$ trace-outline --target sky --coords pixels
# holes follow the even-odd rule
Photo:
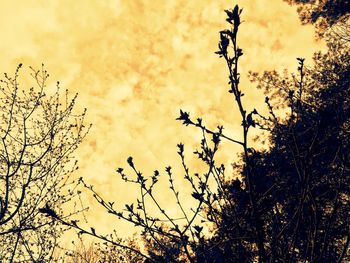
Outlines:
[[[214,128],[218,125],[224,125],[226,133],[234,138],[240,138],[240,121],[232,97],[228,96],[227,73],[224,61],[215,54],[220,30],[225,28],[225,14],[223,10],[231,8],[237,3],[243,8],[243,22],[238,41],[244,53],[240,67],[242,78],[242,88],[246,94],[244,102],[248,109],[264,110],[264,97],[246,77],[249,70],[259,72],[275,69],[281,71],[286,68],[294,72],[297,66],[296,57],[305,57],[310,65],[313,52],[324,48],[324,43],[315,41],[313,27],[300,25],[295,7],[290,7],[281,0],[247,0],[243,1],[209,0],[59,0],[45,0],[9,1],[1,0],[0,5],[0,30],[1,34],[0,49],[0,72],[13,73],[20,62],[24,64],[23,74],[29,74],[28,66],[39,68],[42,62],[50,74],[49,85],[53,86],[59,80],[62,88],[69,89],[71,94],[79,93],[77,111],[87,107],[87,122],[94,124],[91,131],[76,154],[81,168],[74,176],[82,176],[109,200],[115,200],[121,209],[123,203],[133,200],[137,190],[121,182],[115,171],[119,166],[126,167],[126,159],[132,155],[139,170],[149,175],[156,169],[163,170],[166,165],[175,166],[175,179],[180,188],[184,187],[177,154],[176,144],[183,141],[186,145],[186,153],[194,169],[198,168],[191,155],[197,146],[201,137],[200,132],[175,121],[180,109],[188,111],[195,117],[202,117],[207,125]],[[83,199],[91,208],[87,216],[90,223],[107,232],[112,225],[122,233],[130,233],[130,229],[105,214],[93,201],[89,194],[84,194]],[[228,167],[236,158],[239,148],[223,144],[219,158]],[[162,202],[168,204],[173,201],[163,188],[159,188]]]

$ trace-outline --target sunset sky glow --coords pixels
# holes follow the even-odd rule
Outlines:
[[[214,0],[98,0],[22,1],[0,1],[0,30],[1,34],[0,49],[1,57],[0,72],[14,73],[17,64],[24,63],[23,74],[27,74],[29,65],[38,69],[43,62],[50,75],[49,87],[59,80],[63,89],[69,89],[71,94],[79,93],[77,109],[88,108],[87,120],[93,124],[90,134],[76,153],[81,168],[75,176],[82,176],[109,200],[115,200],[121,208],[123,203],[133,200],[133,189],[124,184],[115,172],[117,167],[126,167],[126,158],[132,155],[138,168],[148,176],[156,169],[163,170],[168,164],[175,167],[176,182],[181,188],[183,177],[176,152],[176,143],[183,142],[186,146],[186,153],[191,163],[191,154],[198,145],[201,134],[192,128],[185,127],[175,120],[180,108],[191,112],[194,117],[202,117],[209,127],[224,125],[226,133],[235,139],[240,137],[239,118],[231,97],[227,93],[227,72],[224,61],[215,54],[220,31],[226,27],[224,9],[232,8],[237,2],[244,9],[239,44],[244,53],[240,68],[242,76],[242,88],[245,92],[244,102],[250,108],[263,109],[264,96],[247,79],[248,70],[259,72],[275,69],[281,71],[286,68],[292,71],[297,67],[296,57],[305,57],[310,64],[313,52],[324,48],[324,43],[315,41],[313,26],[301,26],[295,9],[281,0],[256,0],[236,1]],[[118,227],[115,220],[108,216],[86,195],[85,202],[95,208],[87,214],[89,221],[99,229],[107,230]],[[227,167],[235,158],[239,148],[223,144],[220,159]],[[164,192],[163,203],[174,201]],[[123,234],[131,232],[125,228],[119,231]]]

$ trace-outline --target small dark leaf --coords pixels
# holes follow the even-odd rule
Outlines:
[[[189,117],[189,113],[185,112],[181,110],[180,111],[180,116],[175,120],[179,120],[183,121],[183,124],[187,126],[187,125],[192,124],[192,122]]]
[[[128,157],[127,162],[128,163],[130,167],[134,168],[133,158],[132,157]]]
[[[48,204],[46,204],[46,206],[42,208],[39,208],[39,212],[40,212],[47,215],[52,217],[55,218],[59,218],[55,211],[54,210],[50,208]]]
[[[202,193],[193,192],[192,195],[193,198],[199,200],[199,201],[203,201],[203,198],[204,194]]]
[[[250,126],[255,127],[256,125],[256,124],[252,117],[252,113],[251,113],[247,115],[247,120],[248,128]]]

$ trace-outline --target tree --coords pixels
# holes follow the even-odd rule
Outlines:
[[[243,140],[233,139],[223,133],[223,127],[219,126],[216,130],[208,129],[201,118],[193,120],[188,112],[180,110],[179,120],[185,125],[198,128],[204,134],[199,148],[195,153],[207,169],[203,174],[192,173],[186,163],[184,144],[178,144],[178,152],[186,179],[192,189],[192,197],[196,204],[190,212],[184,209],[181,193],[177,188],[171,167],[166,167],[165,174],[169,181],[169,189],[173,194],[182,217],[178,218],[171,217],[165,207],[161,207],[156,189],[161,172],[156,171],[149,178],[139,171],[132,157],[128,158],[127,162],[135,177],[127,176],[123,168],[116,169],[124,181],[139,186],[140,194],[135,203],[125,205],[125,209],[121,210],[84,182],[85,187],[91,191],[96,201],[110,213],[141,228],[145,249],[139,250],[99,234],[93,229],[85,230],[75,224],[59,219],[64,223],[80,230],[82,234],[89,234],[117,246],[127,249],[144,258],[145,262],[349,262],[349,193],[349,125],[350,103],[349,84],[350,59],[348,45],[340,42],[329,43],[328,53],[316,53],[314,57],[315,66],[307,67],[304,59],[298,58],[298,74],[266,72],[262,75],[251,73],[251,77],[266,93],[266,103],[269,113],[266,117],[255,110],[247,112],[242,102],[243,92],[240,88],[239,60],[243,53],[237,42],[237,35],[240,24],[241,9],[236,5],[232,10],[226,10],[229,28],[220,32],[219,50],[217,54],[224,59],[229,71],[229,92],[233,97],[241,117]],[[217,163],[215,156],[223,140],[240,145],[242,149],[241,159],[235,162],[235,176],[225,175],[225,167]],[[268,141],[267,149],[258,151],[248,145],[249,130],[255,127],[268,132],[267,137],[259,139]],[[278,117],[279,110],[285,113],[283,117]],[[154,206],[159,213],[152,213]]]
[[[251,159],[253,169],[252,178],[264,231],[264,245],[267,250],[267,262],[349,262],[349,204],[350,184],[349,150],[350,84],[348,76],[350,71],[349,46],[342,41],[330,37],[329,50],[324,54],[317,52],[314,57],[315,66],[306,68],[304,59],[298,58],[298,75],[279,74],[275,71],[265,73],[261,76],[252,72],[252,80],[258,82],[258,86],[264,89],[267,95],[266,100],[270,113],[268,117],[258,114],[255,125],[269,132],[269,149],[264,151],[251,151]],[[215,247],[215,253],[226,262],[249,262],[255,259],[250,243],[243,240],[242,236],[254,236],[252,232],[252,218],[247,213],[249,206],[244,172],[247,168],[237,163],[237,175],[243,175],[241,180],[236,179],[227,183],[231,193],[231,204],[224,209],[221,225],[208,245],[201,248],[207,259],[214,254],[207,248]],[[278,118],[276,113],[278,109],[288,113],[285,118]]]
[[[299,79],[295,76],[289,77],[272,72],[266,72],[262,77],[252,76],[269,94],[266,102],[272,114],[267,118],[262,115],[256,125],[270,132],[269,143],[270,149],[263,151],[253,151],[251,155],[252,166],[254,170],[252,180],[254,184],[264,231],[264,245],[267,251],[268,262],[346,262],[350,259],[348,254],[349,238],[349,161],[349,135],[348,131],[349,119],[349,66],[348,51],[337,57],[332,50],[326,54],[315,54],[316,67],[308,69],[304,67],[304,59],[299,59]],[[227,183],[230,189],[233,206],[227,206],[224,210],[222,223],[209,244],[202,250],[209,251],[207,247],[216,247],[222,258],[231,258],[227,262],[239,262],[250,261],[255,258],[251,253],[251,244],[243,241],[240,237],[255,235],[251,231],[252,218],[246,214],[250,207],[247,201],[246,179],[243,175],[242,180],[234,180]],[[276,117],[275,110],[278,106],[289,111],[287,118],[281,119]],[[247,168],[238,165],[238,176]],[[236,226],[235,221],[241,222]],[[342,66],[335,67],[338,63]],[[232,240],[226,242],[221,240]]]
[[[348,79],[350,67],[349,60],[349,50],[341,54],[335,54],[331,49],[328,54],[315,56],[316,67],[310,69],[304,68],[304,60],[299,60],[299,67],[300,79],[280,77],[276,74],[268,73],[258,80],[265,89],[277,91],[280,98],[284,97],[290,111],[289,117],[283,122],[276,122],[272,125],[270,142],[273,146],[268,153],[258,153],[254,155],[255,166],[259,173],[258,182],[262,208],[267,209],[265,218],[267,234],[267,243],[272,244],[271,251],[273,257],[283,261],[339,262],[348,260],[349,230],[349,170],[349,135],[348,131],[349,119],[349,91],[350,83]],[[285,81],[283,85],[278,87],[274,86]]]
[[[43,67],[39,70],[30,69],[35,86],[29,89],[21,89],[18,81],[21,63],[17,68],[13,78],[6,74],[0,83],[0,98],[1,102],[0,129],[1,146],[0,158],[0,256],[2,261],[11,262],[42,262],[51,260],[59,238],[63,234],[63,229],[54,218],[59,216],[65,203],[72,200],[73,196],[67,187],[71,184],[69,179],[71,172],[78,168],[72,154],[86,135],[89,129],[84,126],[85,111],[81,114],[76,115],[72,112],[76,102],[77,94],[71,99],[68,99],[68,90],[62,98],[58,82],[52,95],[46,93],[46,83],[49,76]],[[52,217],[47,217],[40,212],[47,212]],[[51,206],[55,207],[56,211],[51,210]]]
[[[327,23],[330,26],[339,20],[347,18],[350,11],[350,2],[347,0],[288,0],[284,0],[290,4],[295,4],[299,5],[298,11],[301,19],[303,23],[315,23],[319,20],[324,19]]]
[[[318,30],[318,34],[321,36],[329,29],[335,30],[337,34],[346,39],[349,40],[349,26],[350,0],[283,0],[292,5],[297,5],[300,18],[303,24],[306,24],[310,23],[315,25]]]

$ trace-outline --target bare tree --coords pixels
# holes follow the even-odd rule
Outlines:
[[[30,69],[34,86],[30,88],[21,88],[18,79],[22,65],[20,64],[17,68],[13,78],[6,74],[0,83],[0,139],[0,242],[0,256],[3,261],[10,262],[24,262],[28,261],[39,262],[51,259],[59,238],[63,232],[63,228],[53,218],[44,216],[40,211],[46,211],[51,206],[55,206],[56,212],[50,216],[55,217],[62,212],[63,205],[74,197],[68,187],[71,183],[70,174],[78,168],[77,164],[72,155],[88,132],[89,128],[84,126],[85,111],[81,114],[74,114],[73,109],[76,103],[77,94],[71,99],[68,99],[68,91],[61,97],[59,83],[52,94],[46,94],[46,89],[48,74],[43,67],[39,70]]]

